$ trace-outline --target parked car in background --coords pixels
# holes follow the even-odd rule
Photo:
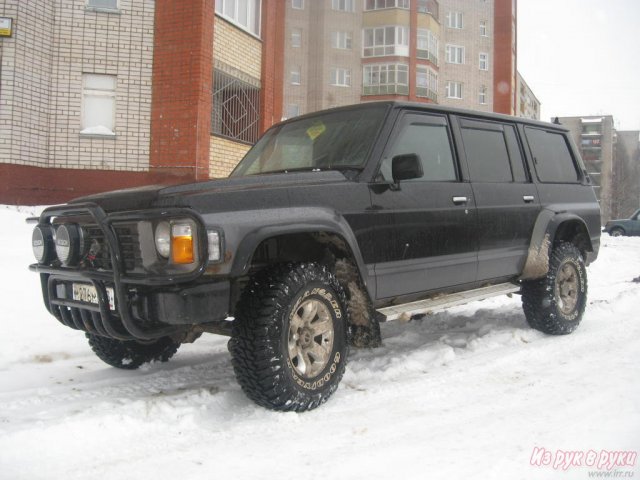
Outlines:
[[[613,236],[640,236],[640,209],[638,209],[629,219],[617,219],[608,221],[603,230]]]

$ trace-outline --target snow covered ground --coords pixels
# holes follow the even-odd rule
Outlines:
[[[0,479],[241,479],[467,479],[585,479],[609,474],[612,478],[640,478],[640,284],[631,281],[640,275],[640,238],[604,238],[599,260],[589,268],[589,305],[581,327],[571,336],[550,337],[527,328],[517,295],[475,303],[404,325],[383,324],[384,347],[373,351],[353,351],[341,387],[327,404],[306,414],[268,412],[248,401],[235,382],[224,337],[207,336],[192,345],[184,345],[170,363],[150,365],[132,373],[107,367],[92,354],[82,334],[63,327],[47,314],[42,303],[37,275],[29,272],[31,227],[23,219],[36,209],[0,206],[0,305],[3,313],[0,328]],[[574,457],[574,464],[564,470],[558,462]],[[608,469],[610,459],[618,459],[618,465]]]

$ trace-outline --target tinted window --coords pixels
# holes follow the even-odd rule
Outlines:
[[[576,183],[579,178],[573,159],[566,141],[563,134],[527,127],[526,130],[527,139],[534,159],[534,163],[538,178],[541,182],[560,183]]]
[[[470,171],[471,179],[477,182],[512,182],[513,178],[509,161],[509,157],[503,131],[462,128],[462,134],[463,140]]]
[[[405,154],[417,154],[422,162],[424,176],[416,181],[455,181],[457,177],[447,126],[443,123],[439,124],[423,123],[414,115],[404,126],[385,159],[381,171],[385,180],[391,180],[391,163],[394,156]]]
[[[528,182],[528,176],[526,172],[520,147],[514,127],[510,125],[504,125],[504,132],[511,161],[513,177],[516,182]]]

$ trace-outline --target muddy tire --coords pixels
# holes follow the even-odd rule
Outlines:
[[[146,363],[155,361],[160,362],[166,362],[175,354],[180,345],[168,337],[163,337],[151,343],[141,343],[134,341],[123,341],[90,334],[86,334],[90,346],[95,354],[103,361],[109,365],[121,369],[134,370]]]
[[[554,246],[551,254],[547,276],[541,280],[523,282],[522,293],[523,308],[527,322],[533,328],[548,334],[559,335],[572,333],[578,326],[582,318],[587,302],[587,275],[584,261],[580,252],[573,244],[563,242]]]
[[[314,409],[326,401],[336,390],[345,370],[348,352],[346,307],[345,294],[334,275],[324,267],[314,263],[303,263],[272,267],[256,275],[244,289],[236,309],[232,337],[229,344],[234,371],[238,381],[247,396],[261,406],[278,411],[304,411]]]

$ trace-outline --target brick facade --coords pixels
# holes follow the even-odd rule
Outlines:
[[[210,161],[210,169],[209,174],[211,178],[222,178],[227,177],[250,148],[250,146],[224,138],[216,136],[212,136],[211,140]]]

